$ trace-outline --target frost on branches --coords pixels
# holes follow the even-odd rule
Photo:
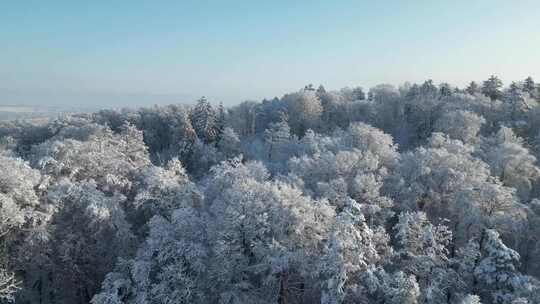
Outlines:
[[[83,304],[211,303],[236,304],[371,303],[526,304],[540,303],[540,122],[540,89],[531,77],[506,86],[493,75],[488,80],[473,82],[463,89],[429,80],[419,84],[379,85],[365,91],[360,86],[333,91],[313,84],[279,98],[248,101],[226,108],[203,97],[196,104],[160,106],[130,110],[104,110],[90,114],[65,115],[43,122],[9,121],[0,123],[0,303]]]

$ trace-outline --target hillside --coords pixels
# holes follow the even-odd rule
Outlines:
[[[331,91],[311,85],[278,98],[240,104],[226,108],[202,98],[193,104],[66,114],[44,120],[12,120],[0,122],[0,303],[213,303],[540,303],[540,88],[531,78],[505,86],[496,76],[463,88],[428,81],[396,87],[381,84],[365,91],[360,87]],[[38,117],[34,108],[0,106],[3,117]]]

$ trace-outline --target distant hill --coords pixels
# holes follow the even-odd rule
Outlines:
[[[19,105],[0,105],[0,121],[12,120],[23,119],[41,119],[54,117],[60,114],[66,113],[81,112],[80,108],[77,110],[67,107],[51,107],[45,106]]]

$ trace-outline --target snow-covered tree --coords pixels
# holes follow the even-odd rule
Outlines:
[[[291,132],[287,121],[284,120],[277,123],[270,124],[268,129],[264,133],[264,140],[268,150],[267,158],[270,160],[278,160],[285,156],[286,158],[286,146],[291,139]]]
[[[323,201],[317,202],[303,196],[301,192],[285,184],[264,182],[244,176],[240,180],[228,177],[231,188],[225,188],[220,196],[211,201],[210,213],[220,215],[210,222],[209,231],[210,243],[216,244],[213,250],[214,259],[211,266],[216,278],[212,294],[224,301],[235,303],[252,302],[264,303],[276,301],[285,302],[308,296],[301,290],[311,290],[317,282],[312,282],[309,275],[318,265],[316,257],[321,254],[322,245],[334,216],[333,210]],[[240,165],[234,171],[247,169]]]
[[[220,152],[221,152],[228,158],[236,156],[241,153],[241,143],[240,139],[233,129],[229,127],[225,127],[222,133],[221,132],[220,138],[217,145]]]
[[[323,108],[322,107],[321,102],[314,91],[307,91],[305,90],[300,92],[286,95],[282,98],[282,102],[287,105],[289,121],[291,127],[291,131],[296,135],[303,136],[308,129],[317,129],[319,126],[321,116]]]
[[[364,151],[368,151],[377,156],[384,165],[388,167],[393,167],[398,159],[397,146],[393,142],[393,137],[378,129],[363,123],[352,123],[342,137],[342,142],[345,146],[355,148]]]
[[[241,103],[238,105],[229,109],[228,121],[230,125],[235,131],[238,134],[242,137],[254,135],[256,131],[257,122],[260,117],[260,114],[258,110],[258,103],[251,101],[247,101]]]
[[[483,157],[490,166],[491,171],[493,175],[498,177],[505,185],[515,188],[522,201],[528,201],[531,193],[537,184],[540,177],[540,168],[536,167],[537,160],[523,144],[523,140],[515,135],[511,128],[502,127],[493,138],[487,140],[483,147],[484,153]]]
[[[482,304],[479,297],[476,295],[468,295],[462,299],[460,303],[461,304]]]
[[[469,83],[469,84],[465,90],[468,94],[473,95],[480,93],[480,88],[476,82],[473,81]]]
[[[453,93],[452,87],[447,83],[441,83],[439,87],[439,93],[441,97],[447,97],[452,95]]]
[[[503,96],[503,93],[501,89],[503,85],[502,81],[497,77],[493,75],[488,79],[488,80],[484,81],[481,90],[482,94],[483,94],[488,97],[493,101],[499,99]]]
[[[53,295],[59,303],[77,303],[88,302],[97,291],[105,275],[112,269],[118,257],[128,256],[133,249],[134,240],[130,225],[126,220],[122,205],[125,198],[119,195],[107,196],[96,188],[96,184],[91,182],[73,183],[66,181],[62,181],[49,191],[48,198],[56,205],[59,210],[52,219],[52,227],[51,236],[52,253],[51,264],[47,265],[51,279],[54,285]]]
[[[354,99],[352,100],[364,100],[366,99],[366,95],[362,87],[357,87],[352,90],[353,97]]]
[[[0,239],[3,239],[14,230],[23,226],[27,220],[31,219],[36,208],[40,204],[38,195],[34,189],[41,186],[41,176],[38,171],[33,169],[25,162],[21,159],[0,155],[0,185]]]
[[[405,210],[413,210],[424,211],[430,219],[436,221],[441,218],[446,218],[451,221],[450,225],[455,233],[455,237],[461,244],[472,236],[478,234],[480,228],[488,224],[493,225],[497,222],[502,224],[503,218],[509,220],[515,217],[519,218],[520,208],[515,198],[513,189],[502,186],[490,174],[488,165],[472,155],[473,148],[457,140],[452,140],[439,133],[434,133],[430,141],[430,148],[419,148],[402,156],[400,164],[387,189],[394,200],[401,202],[396,205]]]
[[[26,286],[32,286],[32,273],[25,274],[25,270],[31,269],[33,252],[26,252],[25,249],[31,249],[34,237],[38,237],[50,219],[51,209],[45,204],[40,201],[40,193],[45,191],[47,184],[38,171],[30,167],[26,161],[8,156],[0,155],[0,277],[0,303],[13,301],[18,290]]]
[[[446,113],[438,120],[435,126],[436,131],[448,134],[451,138],[460,140],[466,143],[470,143],[474,142],[483,124],[486,122],[484,118],[469,111],[458,110]]]
[[[130,190],[134,171],[150,164],[148,153],[142,137],[142,133],[130,125],[125,125],[120,134],[114,134],[109,129],[99,135],[92,135],[87,141],[70,140],[47,142],[35,147],[35,157],[33,161],[34,165],[40,167],[42,171],[57,180],[66,177],[73,181],[79,181],[94,179],[100,189],[111,193],[118,191],[125,193]]]
[[[497,231],[490,229],[485,229],[482,236],[484,239],[481,248],[482,256],[480,261],[474,271],[475,276],[478,280],[479,284],[484,284],[487,288],[482,290],[489,293],[490,290],[494,303],[508,302],[513,298],[514,285],[521,279],[518,271],[520,255],[517,252],[507,247],[501,240]]]
[[[505,103],[510,114],[510,120],[515,123],[524,116],[528,109],[529,105],[526,100],[526,96],[525,95],[522,87],[513,81],[505,93]]]
[[[362,207],[353,200],[349,200],[343,211],[339,214],[335,223],[321,267],[326,280],[322,287],[323,292],[322,303],[353,303],[366,292],[362,285],[365,274],[373,268],[380,267],[387,264],[392,254],[392,250],[389,244],[389,237],[381,226],[368,226],[362,214]]]
[[[165,168],[153,166],[143,168],[135,181],[135,186],[137,192],[133,200],[133,210],[128,210],[134,218],[131,220],[137,223],[138,227],[144,228],[148,220],[156,214],[169,219],[173,211],[181,207],[198,205],[202,199],[195,185],[190,180],[183,166],[177,159],[173,159],[167,164]]]
[[[171,105],[137,109],[105,110],[92,114],[67,114],[55,119],[30,122],[0,120],[0,303],[83,303],[104,304],[210,303],[305,304],[399,303],[506,304],[540,303],[540,201],[540,134],[539,88],[530,77],[503,90],[501,81],[493,75],[480,89],[474,81],[464,90],[429,80],[419,84],[379,85],[369,89],[368,99],[360,87],[331,90],[311,85],[283,97],[245,102],[229,108],[212,106],[204,97],[194,105]]]
[[[408,275],[401,271],[398,271],[394,273],[388,273],[380,268],[375,271],[369,273],[369,279],[367,283],[370,290],[370,296],[366,302],[369,303],[389,303],[396,304],[400,303],[412,304],[416,304],[420,303],[420,288],[414,275]]]
[[[218,134],[218,118],[216,112],[212,106],[205,97],[201,97],[197,102],[190,115],[192,125],[197,135],[200,139],[206,143],[214,142],[217,138]]]
[[[536,88],[537,86],[532,77],[530,77],[530,76],[526,78],[523,84],[523,90],[528,93],[529,93],[531,97],[532,95],[533,97],[536,92]]]
[[[406,212],[400,214],[398,222],[394,227],[398,247],[399,261],[400,268],[407,273],[415,275],[421,289],[421,298],[424,303],[440,303],[450,298],[455,289],[456,273],[449,266],[449,246],[452,240],[452,232],[444,225],[433,226],[426,217],[425,213],[421,212],[412,213]]]
[[[4,302],[8,303],[14,301],[15,297],[15,293],[20,289],[19,282],[18,282],[13,274],[8,272],[0,266],[0,303],[4,303]]]
[[[129,121],[142,131],[144,136],[144,142],[148,148],[152,162],[159,164],[164,164],[172,158],[177,157],[184,161],[190,156],[192,147],[197,136],[190,119],[191,110],[187,106],[173,105],[162,107],[143,108],[133,113],[126,113],[124,119]]]

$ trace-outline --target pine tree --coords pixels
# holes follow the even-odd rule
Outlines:
[[[268,147],[268,159],[271,160],[275,159],[279,153],[280,147],[291,139],[291,133],[290,128],[286,120],[282,120],[279,122],[270,124],[268,129],[264,133],[264,140]]]
[[[362,87],[355,87],[352,92],[353,100],[364,100],[366,99],[366,95]]]
[[[438,95],[439,94],[439,90],[438,89],[431,79],[427,79],[420,87],[420,93],[425,97],[434,97]]]
[[[211,105],[204,96],[198,100],[196,105],[191,113],[191,121],[194,129],[198,137],[207,144],[215,141],[218,135],[218,118],[215,111]]]
[[[439,88],[439,92],[442,98],[443,97],[447,97],[452,95],[453,93],[453,92],[450,85],[447,83],[442,83]]]
[[[502,90],[501,90],[503,85],[502,81],[497,77],[493,75],[488,79],[489,80],[484,81],[481,89],[482,94],[483,94],[491,99],[491,101],[494,101],[501,98],[503,95]]]
[[[226,127],[222,133],[218,142],[218,147],[221,152],[224,153],[227,158],[235,157],[239,154],[241,150],[240,146],[241,142],[238,136],[232,128]]]
[[[465,90],[468,94],[473,95],[480,93],[480,89],[477,83],[473,81],[472,80]]]
[[[322,96],[321,95],[326,93],[326,91],[325,87],[321,84],[318,88],[316,92],[318,96]]]
[[[314,85],[310,83],[311,84],[309,84],[304,87],[304,91],[315,91]]]
[[[216,122],[217,128],[217,135],[218,133],[216,140],[220,141],[219,140],[224,131],[227,126],[227,112],[225,108],[224,107],[222,102],[220,102],[218,106]]]
[[[526,78],[523,84],[523,90],[528,93],[532,96],[536,93],[536,87],[537,87],[533,79],[530,76]]]
[[[520,275],[518,271],[520,257],[518,253],[505,245],[502,241],[497,231],[490,229],[483,230],[484,238],[483,243],[481,246],[482,257],[478,265],[474,271],[475,275],[484,286],[486,291],[490,291],[494,301],[498,303],[504,299],[511,298],[514,289],[513,285],[520,279]]]

